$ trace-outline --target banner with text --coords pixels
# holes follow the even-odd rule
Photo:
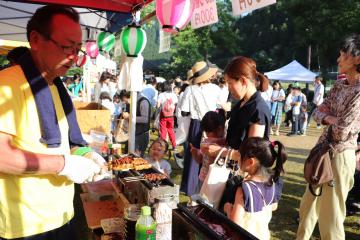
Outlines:
[[[196,29],[199,28],[219,22],[218,21],[218,15],[217,11],[216,0],[195,0],[195,8],[192,16],[191,25],[192,29]]]
[[[252,11],[269,5],[276,3],[276,0],[232,0],[232,4],[233,14],[235,16]]]
[[[163,31],[164,30],[160,30],[159,35],[160,40],[159,49],[159,53],[167,52],[170,48],[171,44],[171,34]]]

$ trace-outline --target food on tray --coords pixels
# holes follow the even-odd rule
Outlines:
[[[122,158],[113,160],[111,164],[113,170],[124,170],[133,168],[132,161],[134,160],[130,157],[124,157]]]
[[[142,158],[134,158],[133,163],[134,169],[137,170],[141,170],[148,169],[152,167],[153,166],[144,159]]]
[[[164,174],[155,173],[151,173],[149,174],[145,174],[144,177],[146,179],[149,181],[153,182],[160,181],[167,178]]]
[[[148,169],[152,167],[145,159],[141,158],[135,158],[128,156],[126,156],[121,158],[113,160],[110,165],[111,168],[118,171],[132,169],[139,170]]]

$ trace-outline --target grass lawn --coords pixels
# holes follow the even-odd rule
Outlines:
[[[286,137],[286,134],[290,129],[281,128],[281,135],[277,137],[272,137],[272,140],[280,140],[286,147],[288,155],[288,160],[285,165],[284,187],[282,197],[279,203],[278,210],[274,212],[270,225],[270,229],[272,234],[272,239],[279,239],[284,240],[295,239],[297,227],[297,224],[295,220],[297,216],[301,198],[305,190],[305,182],[303,176],[303,164],[310,150],[315,144],[321,132],[321,131],[312,126],[308,130],[307,136]],[[75,219],[77,223],[79,232],[79,239],[92,239],[85,222],[83,211],[79,197],[79,190],[77,187],[77,193],[75,197],[75,207],[76,215]],[[346,239],[350,240],[360,239],[360,215],[358,215],[347,217],[345,223]],[[176,184],[180,184],[181,178],[182,170],[177,167],[172,156],[169,160],[173,168],[172,178]],[[318,230],[316,226],[312,239],[320,239]],[[180,196],[180,201],[186,201],[189,199],[185,196]],[[151,136],[152,139],[157,138],[156,133]]]

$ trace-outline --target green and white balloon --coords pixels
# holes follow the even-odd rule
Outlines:
[[[128,57],[136,57],[140,54],[141,54],[145,47],[147,42],[147,39],[145,31],[139,26],[134,25],[130,25],[130,26],[125,27],[121,33],[120,39],[121,41],[123,51],[127,54]]]
[[[108,52],[114,47],[115,41],[115,36],[112,34],[108,32],[101,32],[98,36],[98,41],[97,39],[98,47],[102,50]]]

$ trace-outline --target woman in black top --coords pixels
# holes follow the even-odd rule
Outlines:
[[[264,100],[262,98],[259,91],[266,91],[269,83],[267,78],[256,70],[256,63],[252,59],[240,56],[234,58],[227,66],[224,73],[225,79],[228,85],[229,90],[233,98],[240,100],[231,110],[226,141],[227,145],[232,148],[238,150],[242,142],[249,137],[262,137],[268,139],[271,121],[271,116],[270,111]],[[214,144],[205,145],[201,145],[201,149],[204,153],[214,157],[216,156],[222,147],[218,145]],[[235,160],[240,160],[240,155],[238,151],[235,151],[232,157]],[[223,154],[224,156],[227,154],[225,150]]]

